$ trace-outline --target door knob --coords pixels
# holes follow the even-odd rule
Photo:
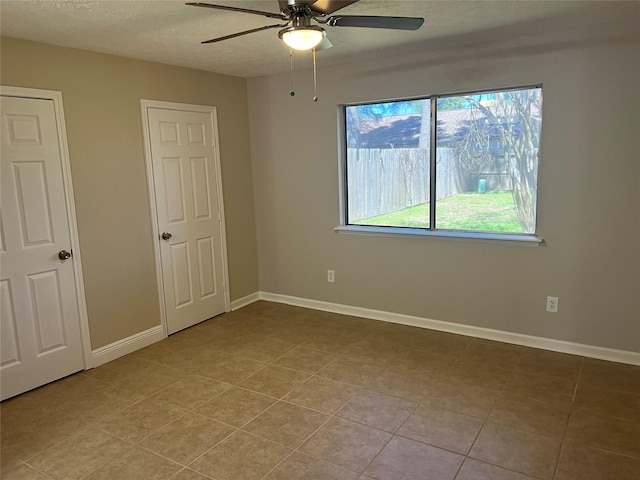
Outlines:
[[[167,232],[163,232],[161,235],[161,238],[166,241],[170,240],[172,238],[172,234]]]
[[[65,260],[69,259],[72,255],[71,252],[65,250],[61,250],[58,254],[58,258],[61,260]]]

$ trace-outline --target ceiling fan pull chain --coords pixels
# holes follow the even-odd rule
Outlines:
[[[314,90],[314,94],[313,101],[316,102],[318,101],[317,92],[317,78],[316,57],[316,48],[314,47],[312,51],[313,55],[313,70]]]
[[[294,86],[293,75],[293,49],[290,48],[290,96],[295,96]]]

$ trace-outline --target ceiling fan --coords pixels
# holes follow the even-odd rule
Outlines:
[[[323,27],[312,23],[334,27],[352,27],[406,30],[418,30],[424,22],[424,18],[414,17],[344,15],[331,15],[339,10],[359,0],[278,0],[280,13],[276,13],[230,6],[198,2],[188,3],[186,5],[252,14],[280,20],[285,23],[273,24],[211,39],[200,43],[204,44],[213,43],[273,28],[280,28],[278,35],[288,46],[296,50],[322,49],[331,47],[330,43],[326,38],[326,33]]]

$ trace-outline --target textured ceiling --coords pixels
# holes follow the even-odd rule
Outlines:
[[[183,1],[158,0],[82,1],[36,0],[0,0],[1,32],[5,36],[187,67],[245,77],[252,77],[286,71],[289,67],[289,52],[278,38],[276,28],[210,45],[200,45],[203,40],[278,22],[260,16],[185,6]],[[526,36],[579,29],[600,30],[604,25],[630,19],[637,22],[640,3],[577,1],[441,1],[393,1],[362,0],[339,11],[344,14],[366,15],[419,16],[426,18],[424,26],[416,32],[353,28],[326,27],[328,37],[334,46],[317,54],[320,66],[346,62],[356,58],[369,58],[427,49],[431,46],[489,38],[506,42]],[[211,0],[216,3],[274,12],[278,12],[277,0],[239,1]],[[294,62],[299,67],[309,65],[309,54],[295,53]]]

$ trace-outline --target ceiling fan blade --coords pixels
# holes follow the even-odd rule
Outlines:
[[[325,23],[330,26],[347,27],[379,28],[384,29],[409,30],[418,30],[423,24],[425,19],[417,17],[403,17],[381,16],[352,16],[347,15],[343,16],[333,16],[328,18]]]
[[[287,20],[287,17],[280,13],[275,13],[263,11],[242,8],[223,5],[219,5],[199,2],[192,2],[190,3],[186,3],[187,6],[192,6],[209,8],[223,10],[245,13],[254,14],[264,16],[268,18],[275,18],[283,20]]]
[[[328,49],[333,47],[333,45],[326,36],[325,36],[318,46],[316,47],[316,51],[320,51]]]
[[[347,6],[357,2],[359,0],[316,0],[310,7],[313,12],[318,13],[324,15],[328,15],[337,11]]]
[[[253,33],[273,28],[283,28],[287,26],[287,24],[273,24],[275,25],[270,25],[253,29],[232,34],[216,38],[201,42],[201,44],[207,44],[214,43],[233,38]]]

